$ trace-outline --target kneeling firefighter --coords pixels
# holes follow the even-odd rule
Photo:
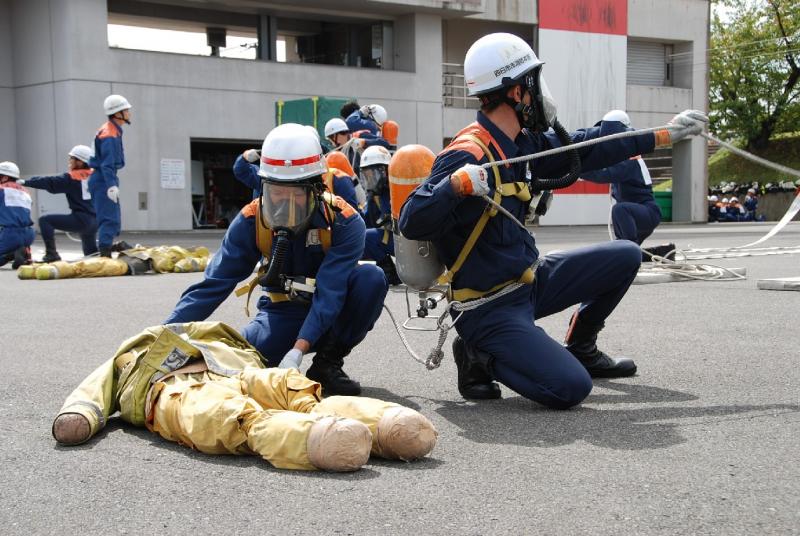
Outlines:
[[[435,447],[437,432],[428,419],[412,409],[375,399],[337,396],[321,400],[319,384],[303,376],[295,369],[265,368],[260,355],[235,330],[221,323],[198,322],[152,327],[125,341],[114,356],[96,369],[68,397],[53,424],[52,434],[59,443],[71,446],[85,442],[102,429],[112,414],[119,410],[121,419],[134,425],[147,427],[153,433],[208,454],[258,455],[279,469],[350,471],[358,470],[372,456],[409,461],[423,457]]]
[[[448,271],[440,280],[450,284],[450,308],[462,312],[455,324],[458,335],[453,344],[460,392],[465,398],[490,399],[502,396],[495,379],[526,397],[553,408],[568,408],[581,402],[592,389],[591,377],[629,376],[637,370],[633,360],[609,357],[596,346],[597,335],[635,277],[641,261],[640,249],[632,242],[621,240],[540,257],[533,236],[520,225],[531,205],[531,191],[561,188],[575,181],[580,172],[601,168],[702,131],[705,115],[690,110],[675,117],[670,128],[524,162],[490,166],[491,162],[538,153],[548,149],[598,137],[601,129],[594,127],[567,134],[556,119],[556,107],[542,76],[542,63],[524,40],[512,34],[496,33],[482,37],[470,47],[463,64],[468,93],[479,98],[481,107],[476,122],[464,128],[435,160],[430,177],[411,194],[401,210],[399,228],[405,239],[431,241]],[[565,347],[548,336],[534,321],[581,303],[570,323]],[[481,196],[488,195],[516,218],[516,222],[486,203]]]
[[[259,260],[263,260],[258,276],[236,293],[251,292],[259,284],[266,292],[258,300],[258,314],[243,330],[243,336],[265,356],[270,366],[299,366],[304,353],[316,352],[306,376],[322,384],[325,394],[359,395],[361,386],[342,371],[344,357],[366,336],[379,316],[388,287],[382,272],[375,266],[357,264],[363,253],[365,230],[364,221],[349,204],[325,191],[323,177],[327,170],[318,139],[305,127],[295,124],[284,124],[272,130],[265,139],[261,154],[260,174],[263,184],[261,197],[244,207],[228,229],[220,248],[206,268],[204,280],[186,290],[166,323],[205,320],[240,282],[248,277]]]
[[[364,254],[364,260],[374,260],[379,267],[383,270],[390,285],[401,284],[392,257],[394,253],[394,244],[392,227],[390,193],[388,177],[388,170],[392,156],[386,148],[379,146],[374,146],[366,149],[361,156],[359,177],[367,192],[367,207],[365,218],[367,229]]]

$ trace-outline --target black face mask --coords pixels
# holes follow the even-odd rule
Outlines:
[[[556,104],[541,76],[541,67],[537,67],[524,75],[522,82],[523,100],[525,94],[529,94],[531,104],[526,104],[522,101],[517,102],[506,96],[506,101],[515,111],[521,127],[526,128],[533,132],[545,132],[553,126],[556,120]]]

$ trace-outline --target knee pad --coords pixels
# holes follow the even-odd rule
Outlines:
[[[356,471],[366,463],[370,454],[372,442],[372,435],[366,425],[353,419],[332,417],[324,417],[313,424],[309,433],[307,441],[307,449],[309,461],[318,469],[336,472]]]
[[[436,443],[438,433],[431,422],[424,416],[417,411],[404,407],[393,407],[386,410],[378,423],[376,432],[377,438],[377,451],[383,458],[396,459],[411,461],[423,457],[432,451]]]
[[[86,442],[91,436],[91,428],[87,419],[83,415],[72,413],[66,413],[58,416],[53,424],[52,433],[55,439],[60,443],[64,445],[77,445]]]

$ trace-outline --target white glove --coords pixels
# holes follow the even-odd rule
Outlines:
[[[480,166],[471,164],[467,164],[456,171],[450,178],[459,183],[459,190],[462,196],[470,195],[477,196],[487,195],[490,191],[488,184],[488,171]]]
[[[294,368],[299,370],[299,368],[303,358],[303,353],[301,350],[293,348],[288,352],[284,356],[278,366],[278,367],[283,369]]]
[[[696,135],[700,134],[708,123],[709,119],[705,114],[697,110],[686,110],[675,116],[669,123],[670,140],[673,144],[691,135]]]
[[[255,163],[260,160],[260,156],[259,152],[255,149],[249,149],[243,152],[243,158],[247,161],[251,163]]]
[[[19,185],[25,185],[26,181],[25,179],[19,179],[15,182]]]
[[[119,203],[119,187],[117,186],[113,186],[108,188],[107,193],[108,198],[115,203]]]

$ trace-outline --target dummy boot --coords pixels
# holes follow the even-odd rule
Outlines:
[[[452,347],[458,374],[458,390],[465,399],[497,399],[501,397],[501,392],[490,371],[492,356],[469,345],[458,335],[453,342]]]
[[[607,378],[624,377],[633,375],[637,369],[633,360],[629,358],[613,358],[598,349],[596,343],[598,333],[603,328],[605,324],[594,325],[582,322],[577,312],[573,315],[565,343],[567,348],[583,365],[592,377],[599,378]]]
[[[14,259],[12,262],[12,269],[16,269],[24,265],[28,265],[32,264],[31,253],[30,247],[21,247],[14,251]]]
[[[642,257],[642,262],[651,262],[654,255],[674,261],[675,259],[675,244],[671,243],[668,244],[645,248],[643,248]]]
[[[41,262],[45,263],[49,263],[62,260],[56,249],[55,240],[54,238],[44,239],[45,249],[45,253],[43,257]]]
[[[397,272],[396,267],[390,255],[386,255],[384,258],[376,262],[377,266],[382,269],[387,279],[389,285],[398,285],[403,284]]]
[[[351,379],[342,369],[344,357],[348,355],[352,348],[343,345],[333,339],[330,335],[326,334],[320,340],[317,345],[316,353],[313,358],[311,367],[306,371],[306,377],[321,384],[325,396],[343,395],[348,396],[357,396],[361,394],[361,385],[356,381]]]
[[[145,273],[151,269],[151,260],[144,260],[123,254],[118,255],[118,260],[121,260],[127,264],[128,268],[127,275],[137,275]]]

